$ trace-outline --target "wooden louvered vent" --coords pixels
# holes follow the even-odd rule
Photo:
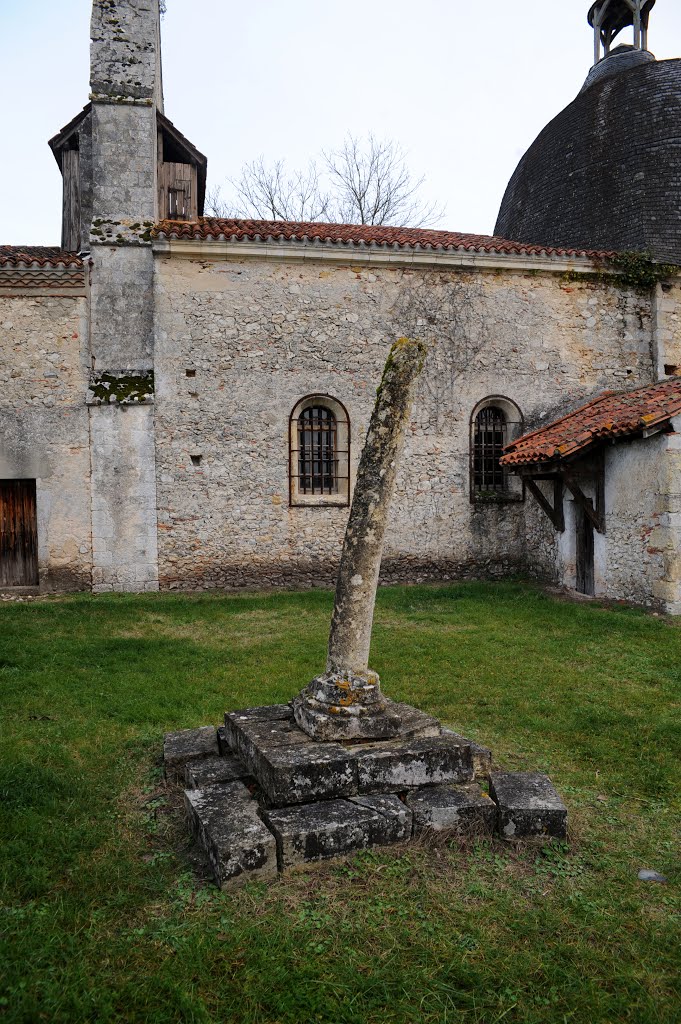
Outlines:
[[[36,480],[0,480],[0,587],[31,586],[39,584],[36,497]]]

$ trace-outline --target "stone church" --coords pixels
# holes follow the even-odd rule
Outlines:
[[[599,0],[588,13],[595,37],[595,62],[578,97],[545,128],[520,162],[503,199],[494,237],[398,227],[210,219],[203,216],[207,158],[168,119],[163,106],[158,0],[93,0],[90,97],[87,106],[49,141],[64,182],[62,247],[0,247],[0,588],[111,591],[330,585],[334,579],[360,451],[388,348],[396,336],[417,335],[429,346],[402,461],[381,570],[385,581],[500,577],[515,573],[672,612],[681,612],[681,140],[681,60],[657,61],[647,48],[648,19],[655,0]],[[622,30],[631,28],[634,44],[611,45]]]

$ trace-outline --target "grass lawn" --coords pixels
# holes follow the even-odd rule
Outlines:
[[[372,661],[389,696],[416,704],[492,748],[499,766],[548,772],[570,809],[571,844],[519,849],[494,840],[467,848],[441,844],[370,853],[232,893],[222,893],[195,873],[180,812],[160,778],[159,755],[164,731],[219,722],[225,709],[289,700],[322,666],[333,595],[323,592],[265,595],[82,596],[0,605],[2,865],[0,1020],[10,1022],[237,1022],[247,1024],[411,1024],[417,1022],[512,1024],[678,1023],[681,1019],[679,931],[679,809],[681,625],[624,608],[562,602],[517,583],[383,589],[379,594]],[[642,866],[667,875],[669,886],[636,880]]]

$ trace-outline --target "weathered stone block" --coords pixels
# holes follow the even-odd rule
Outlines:
[[[322,744],[310,740],[309,744],[297,744],[260,749],[255,763],[257,767],[254,773],[268,800],[274,806],[310,802],[324,798],[333,798],[354,795],[358,792],[356,765],[352,753],[339,744],[326,743]]]
[[[532,772],[493,772],[490,776],[490,795],[498,807],[498,830],[503,839],[512,839],[540,836],[565,838],[567,831],[567,809],[547,776]]]
[[[207,855],[216,883],[222,888],[239,885],[251,880],[273,878],[277,872],[276,842],[274,837],[259,816],[257,804],[252,800],[248,791],[239,781],[219,786],[185,791],[185,803],[192,831]]]
[[[233,755],[229,754],[225,756],[211,756],[188,762],[185,766],[184,772],[185,782],[189,789],[203,789],[213,785],[235,781],[242,781],[246,784],[254,781],[243,763]]]
[[[475,779],[476,778],[488,778],[492,767],[492,754],[491,750],[477,743],[458,734],[453,730],[443,727],[442,731],[444,734],[453,736],[457,741],[470,746]]]
[[[446,735],[427,739],[394,741],[383,744],[372,744],[360,749],[355,755],[358,775],[358,789],[360,793],[384,792],[448,782],[463,782],[473,780],[473,771],[470,746]]]
[[[164,746],[163,751],[164,769],[166,776],[179,773],[189,760],[218,755],[217,732],[216,726],[207,726],[196,729],[192,729],[169,733],[164,736]]]
[[[495,804],[475,783],[461,785],[443,785],[422,788],[407,794],[405,801],[413,813],[415,832],[427,829],[442,830],[451,830],[461,834],[472,834],[493,833],[498,809]]]
[[[333,800],[263,812],[266,821],[276,837],[280,871],[297,865],[337,856],[376,845],[388,844],[408,839],[411,834],[411,813],[395,795]]]

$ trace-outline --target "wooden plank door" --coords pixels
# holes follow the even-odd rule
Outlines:
[[[580,506],[576,506],[576,590],[586,595],[594,596],[594,529],[591,521]]]
[[[37,517],[36,502],[36,480],[0,480],[0,586],[4,587],[37,585],[39,581],[38,570]]]

